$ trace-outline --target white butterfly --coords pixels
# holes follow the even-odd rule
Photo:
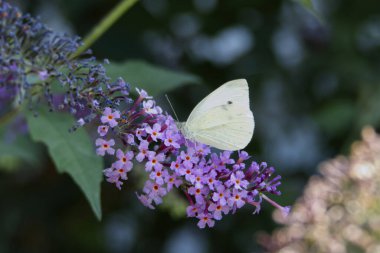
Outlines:
[[[245,79],[238,79],[227,82],[211,93],[206,97],[193,109],[186,122],[180,124],[181,131],[187,139],[209,145],[222,150],[228,150],[233,151],[245,148],[251,140],[255,126],[253,114],[249,105],[249,93],[248,84]]]

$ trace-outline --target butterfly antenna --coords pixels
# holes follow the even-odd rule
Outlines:
[[[179,119],[171,103],[167,94],[165,94],[165,96],[173,112],[175,116],[177,121],[179,122]]]
[[[177,122],[179,122],[179,119],[174,109],[174,108],[171,103],[167,94],[165,94],[165,96],[174,114],[176,118]],[[184,139],[186,143],[186,146],[189,146],[187,140],[185,136],[184,135]]]

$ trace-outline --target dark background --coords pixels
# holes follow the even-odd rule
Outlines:
[[[237,78],[246,78],[250,84],[251,106],[255,116],[256,126],[253,140],[247,149],[257,161],[268,161],[282,176],[281,196],[274,199],[283,205],[291,205],[302,192],[303,187],[310,176],[316,172],[319,163],[338,154],[347,154],[353,141],[359,139],[360,129],[366,124],[380,127],[380,1],[330,0],[314,1],[317,17],[294,1],[242,0],[194,0],[190,1],[160,0],[142,0],[128,12],[91,48],[98,59],[107,58],[112,62],[134,59],[143,59],[155,65],[198,75],[203,81],[203,85],[190,85],[168,93],[180,118],[184,120],[196,103],[205,95],[226,81]],[[24,166],[0,172],[0,252],[224,252],[261,252],[254,236],[260,231],[272,231],[276,226],[271,217],[274,208],[264,201],[260,215],[251,215],[253,210],[246,207],[216,223],[214,229],[198,230],[195,220],[176,215],[166,209],[148,210],[139,203],[134,193],[140,187],[132,178],[121,192],[107,182],[102,185],[103,221],[97,221],[80,190],[67,175],[58,174],[45,152],[45,159],[37,169]],[[39,16],[55,30],[83,36],[119,1],[83,0],[41,0],[16,2],[24,10]],[[157,100],[167,109],[167,102],[161,97]]]

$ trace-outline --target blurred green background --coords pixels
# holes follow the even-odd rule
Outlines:
[[[274,198],[282,205],[291,205],[300,194],[309,177],[315,173],[319,163],[338,154],[347,154],[351,143],[359,138],[360,130],[365,124],[380,127],[380,1],[316,0],[311,12],[295,1],[241,0],[230,1],[224,0],[141,0],[91,47],[98,59],[108,58],[113,64],[133,59],[139,59],[164,68],[196,75],[202,80],[202,85],[190,84],[167,92],[180,119],[184,120],[194,106],[201,98],[226,81],[238,78],[246,78],[250,84],[251,106],[255,116],[256,126],[254,137],[247,150],[258,161],[265,161],[274,166],[283,177],[282,196]],[[164,207],[154,211],[148,210],[139,203],[134,192],[140,189],[139,181],[131,179],[121,192],[112,185],[103,182],[102,189],[103,220],[98,222],[80,190],[66,174],[58,174],[43,147],[36,149],[34,145],[29,153],[21,155],[22,161],[0,154],[0,217],[0,252],[189,252],[262,252],[254,237],[260,231],[272,231],[276,226],[271,217],[273,207],[264,202],[260,215],[251,215],[252,210],[248,207],[224,218],[212,229],[198,230],[195,220],[182,217],[174,207]],[[11,1],[26,11],[36,15],[56,31],[85,36],[97,22],[117,4],[117,0],[35,0],[31,1]],[[26,147],[31,144],[29,139],[2,131],[2,141],[16,137],[19,145]],[[162,94],[156,98],[162,107],[170,110]],[[130,83],[134,88],[139,83]]]

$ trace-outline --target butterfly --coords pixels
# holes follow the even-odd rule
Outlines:
[[[250,109],[249,100],[249,90],[247,81],[244,79],[236,79],[228,82],[222,85],[207,96],[200,102],[196,106],[190,114],[186,122],[180,123],[180,129],[182,133],[187,139],[212,146],[219,149],[233,151],[245,148],[249,143],[253,134],[255,124],[253,114]]]

